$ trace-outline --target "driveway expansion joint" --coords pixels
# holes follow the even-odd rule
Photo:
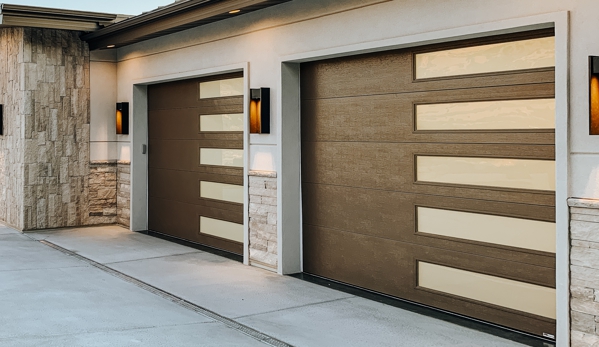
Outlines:
[[[111,275],[123,280],[174,303],[182,307],[221,323],[230,328],[236,330],[261,342],[274,347],[294,347],[289,344],[238,322],[195,304],[135,278],[71,251],[46,240],[39,240],[39,242],[63,253],[76,258]]]

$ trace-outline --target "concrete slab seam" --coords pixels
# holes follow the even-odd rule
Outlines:
[[[223,316],[217,313],[204,308],[186,300],[132,277],[83,256],[45,240],[40,240],[39,242],[63,253],[76,258],[111,275],[133,284],[145,290],[161,297],[182,307],[212,319],[268,345],[276,347],[294,347],[287,343]]]
[[[303,308],[311,306],[315,306],[334,302],[347,300],[355,298],[358,298],[355,296],[351,295],[351,296],[340,298],[318,302],[310,303],[303,305],[289,307],[275,310],[257,313],[240,316],[235,317],[234,319],[241,319],[245,318],[258,316],[263,315],[270,314],[278,312],[291,310]]]

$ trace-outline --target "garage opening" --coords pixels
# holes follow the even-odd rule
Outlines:
[[[303,240],[304,272],[551,339],[555,334],[555,55],[553,30],[537,31],[305,63],[301,65]]]
[[[148,86],[148,133],[149,230],[239,255],[243,255],[243,199],[244,195],[243,184],[244,153],[243,142],[244,83],[242,73],[232,74],[158,84]]]

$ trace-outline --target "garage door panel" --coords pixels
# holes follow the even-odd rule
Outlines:
[[[494,216],[500,208],[504,217],[517,218],[523,221],[547,220],[551,223],[553,209],[548,207],[502,203],[465,199],[418,195],[384,191],[376,191],[347,187],[303,184],[303,197],[314,203],[303,208],[303,221],[306,226],[334,229],[368,236],[429,246],[501,259],[548,267],[555,267],[555,255],[544,251],[533,251],[519,247],[496,243],[496,239],[502,240],[500,236],[490,235],[483,229],[474,237],[459,238],[420,232],[416,224],[416,210],[419,206],[444,210],[467,212]],[[522,234],[516,238],[527,236]],[[503,230],[493,230],[500,233]],[[555,235],[545,235],[550,238]]]
[[[198,100],[197,103],[201,110],[201,115],[225,114],[244,113],[243,100],[243,96],[231,96],[233,97],[228,97],[205,99]]]
[[[179,201],[189,203],[197,203],[199,196],[199,182],[197,173],[190,171],[172,170],[166,169],[150,168],[148,173],[149,179],[149,196],[159,198]],[[163,182],[171,182],[167,185]]]
[[[533,83],[554,83],[554,69],[548,68],[526,71],[508,72],[501,74],[465,76],[458,76],[428,80],[412,80],[412,55],[408,53],[399,53],[395,56],[375,55],[371,57],[354,57],[332,60],[329,64],[322,62],[302,64],[301,80],[308,83],[302,83],[302,99],[306,100],[336,98],[358,96],[431,91],[452,90],[468,88],[480,88],[502,86],[515,86]]]
[[[149,209],[148,214],[149,224],[152,230],[174,236],[182,239],[195,240],[198,228],[198,215],[197,206],[182,202],[151,197],[149,197]]]
[[[406,84],[410,83],[410,77],[405,73],[411,71],[411,57],[407,55],[402,55],[390,53],[382,53],[377,55],[358,57],[349,57],[327,61],[303,64],[301,71],[302,86],[301,93],[303,99],[314,99],[364,95],[366,90],[370,94],[387,94],[400,92]]]
[[[198,177],[200,181],[205,181],[223,183],[227,184],[242,185],[244,184],[244,177],[236,174],[232,175],[228,175],[224,173],[198,173]]]
[[[414,293],[418,284],[417,261],[420,261],[527,283],[554,288],[555,270],[550,268],[485,257],[399,241],[392,241],[380,238],[321,227],[308,226],[305,230],[305,240],[309,245],[310,252],[306,254],[304,269],[307,272],[368,288],[375,286],[374,290],[397,296],[402,293]],[[345,272],[341,269],[353,269]]]
[[[327,143],[317,142],[304,142],[302,150],[304,155],[311,158],[311,162],[303,162],[302,171],[304,182],[319,183],[390,190],[394,190],[407,184],[406,175],[398,175],[404,168],[410,165],[411,158],[407,155],[405,146],[389,143],[331,142]]]
[[[224,132],[222,133],[200,133],[198,137],[198,144],[203,148],[220,148],[239,149],[243,149],[243,132]]]
[[[418,287],[417,260],[425,261],[475,272],[486,273],[502,278],[505,271],[501,268],[510,269],[516,266],[510,262],[487,269],[489,261],[481,257],[466,257],[462,254],[454,254],[433,248],[398,242],[390,242],[382,239],[327,229],[319,229],[311,226],[304,229],[305,237],[304,243],[313,251],[304,258],[304,271],[310,273],[384,293],[481,319],[493,321],[516,329],[532,331],[539,333],[554,331],[554,321],[548,318],[467,298]],[[530,274],[538,273],[547,274],[554,270],[533,266],[524,266],[518,265],[520,276],[516,276],[510,271],[510,278],[526,283],[547,282],[541,275],[531,279]],[[363,252],[366,248],[376,252]],[[335,252],[327,252],[332,249],[339,250]]]
[[[192,80],[187,80],[153,85],[148,88],[148,107],[149,111],[168,109],[169,110],[178,109],[197,106],[196,105],[199,95],[199,88],[196,81]]]
[[[402,140],[401,134],[409,130],[412,122],[410,118],[410,102],[402,99],[395,95],[364,96],[302,101],[302,135],[304,141],[334,141],[375,142],[397,142]]]
[[[216,175],[233,176],[238,176],[243,181],[243,168],[230,167],[222,166],[200,165],[199,166],[196,171],[202,174],[212,175],[212,176]]]
[[[478,144],[446,144],[442,147],[432,144],[357,143],[343,142],[304,142],[302,147],[303,155],[312,159],[302,163],[302,182],[387,190],[488,200],[508,201],[529,204],[554,205],[554,193],[550,191],[483,186],[477,181],[471,185],[424,181],[416,182],[416,156],[428,157],[432,156],[456,158],[462,157],[519,160],[541,160],[550,162],[554,157],[553,146],[486,145]]]
[[[513,99],[514,95],[504,95],[492,88],[480,96],[470,92],[458,100],[442,93],[418,93],[414,95],[384,95],[312,100],[303,100],[302,105],[302,136],[304,141],[392,142],[493,143],[554,144],[554,129],[528,129],[531,123],[522,124],[522,129],[474,129],[440,130],[418,129],[416,122],[419,115],[416,111],[420,105],[462,105],[469,103],[474,105],[485,97],[495,100],[510,100],[511,102],[499,116],[512,116],[514,109],[525,117],[529,116],[531,110],[525,109],[527,104],[539,104],[538,100],[551,100],[552,96],[541,95],[550,99],[539,99],[539,95],[520,94],[526,99]],[[435,111],[442,114],[432,121],[437,125],[443,117],[444,111]],[[463,114],[466,119],[471,118],[474,111]],[[455,119],[456,115],[446,116],[450,120]],[[553,95],[553,83],[550,87]],[[463,122],[467,125],[472,123]]]
[[[302,64],[302,128],[303,259],[305,271],[380,292],[539,335],[555,333],[555,105],[553,29],[441,44],[396,51],[333,59]]]
[[[159,168],[175,170],[182,170],[193,171],[199,166],[199,148],[196,141],[192,140],[153,140],[147,150],[150,152],[149,163],[149,168]]]
[[[231,74],[149,86],[150,101],[149,126],[149,229],[180,238],[238,254],[243,254],[243,213],[244,183],[243,122],[244,96],[231,96],[244,93],[239,79],[243,74]]]
[[[208,245],[213,248],[219,249],[239,255],[243,255],[243,243],[236,242],[222,238],[206,234],[198,233],[195,238],[194,242],[195,241],[201,244]]]
[[[198,108],[187,108],[183,109],[179,109],[175,112],[172,110],[165,109],[153,110],[148,113],[149,122],[154,126],[149,129],[148,134],[149,138],[154,139],[163,140],[170,139],[168,140],[176,139],[180,140],[187,139],[195,139],[198,137],[199,129],[199,123]]]

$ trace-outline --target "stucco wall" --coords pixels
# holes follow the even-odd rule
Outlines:
[[[118,99],[132,100],[132,85],[135,80],[250,61],[250,85],[272,87],[273,99],[272,109],[276,111],[279,106],[280,81],[279,64],[280,57],[316,50],[467,26],[552,12],[570,11],[571,23],[570,87],[571,103],[571,139],[571,196],[593,198],[599,198],[599,187],[595,182],[599,174],[599,137],[588,136],[587,75],[587,55],[599,55],[599,46],[590,34],[599,30],[599,24],[594,15],[599,9],[599,3],[592,0],[532,0],[524,2],[513,0],[494,2],[482,0],[463,1],[457,0],[434,0],[425,2],[414,0],[377,1],[345,0],[301,0],[279,5],[269,9],[118,49]],[[251,170],[279,171],[277,142],[278,134],[276,130],[280,115],[274,114],[271,135],[251,135]]]

